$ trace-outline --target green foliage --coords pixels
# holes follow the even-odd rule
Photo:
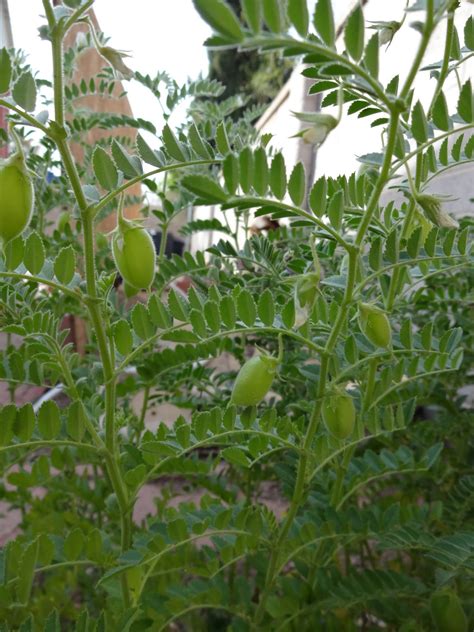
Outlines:
[[[77,55],[94,42],[89,34],[62,55],[62,37],[92,3],[69,0],[55,9],[44,0],[47,24],[40,33],[52,45],[56,67],[63,60],[67,86],[55,83],[50,123],[36,108],[47,86],[15,51],[0,50],[0,99],[25,151],[29,125],[41,137],[26,159],[35,179],[36,208],[30,229],[4,246],[0,263],[0,326],[7,342],[0,352],[0,376],[11,398],[0,407],[0,499],[21,513],[19,533],[0,550],[0,619],[4,630],[234,630],[334,630],[381,626],[388,630],[431,629],[447,594],[461,621],[473,622],[474,504],[472,410],[464,392],[473,358],[471,219],[462,217],[459,228],[429,186],[441,173],[472,162],[474,153],[472,83],[460,84],[453,112],[445,85],[472,52],[472,17],[455,31],[456,3],[419,1],[406,8],[418,12],[419,54],[387,85],[382,82],[384,24],[370,34],[358,4],[337,35],[331,0],[317,0],[309,12],[304,0],[195,0],[196,9],[214,31],[209,43],[218,54],[269,68],[282,86],[287,59],[302,58],[312,93],[322,93],[322,108],[341,103],[341,117],[383,129],[383,150],[359,155],[360,171],[334,178],[317,174],[314,183],[301,161],[294,165],[252,123],[264,111],[211,77],[179,85],[164,73],[132,76],[159,101],[166,120],[159,131],[155,122],[78,109],[77,98],[93,94],[111,99],[118,82],[109,68],[76,84],[71,79]],[[118,283],[116,267],[99,221],[119,206],[147,201],[126,194],[138,182],[159,197],[158,208],[144,208],[149,224],[163,236],[153,285],[130,302]],[[232,396],[239,369],[258,353],[278,365],[254,399],[245,392],[234,406]],[[208,248],[165,257],[168,228],[180,216],[185,238],[206,232]],[[420,69],[426,49],[437,27],[447,29],[444,59]],[[65,313],[86,322],[86,353],[78,353],[63,319]],[[15,403],[22,384],[51,389],[39,406]],[[419,71],[432,75],[431,101],[412,99]],[[154,489],[154,511],[139,522],[132,517],[145,490]],[[326,113],[298,113],[318,134]],[[370,330],[366,312],[383,319],[383,337]],[[176,128],[171,114],[186,100],[187,119]],[[86,140],[92,129],[112,130],[92,147]],[[251,223],[264,216],[271,229],[253,235]],[[73,161],[69,143],[79,143],[85,158],[79,165]],[[141,130],[135,141],[119,134],[122,125]],[[403,38],[405,26],[396,22],[389,35]],[[386,203],[381,193],[389,186],[395,195]],[[350,414],[341,430],[338,410]],[[165,424],[164,410],[177,411]],[[189,208],[208,209],[191,217]]]

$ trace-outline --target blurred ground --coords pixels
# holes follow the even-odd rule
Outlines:
[[[196,491],[190,492],[188,483],[182,480],[172,480],[168,477],[162,481],[158,481],[144,485],[140,491],[134,510],[134,519],[137,524],[141,523],[148,516],[156,513],[156,506],[155,501],[161,497],[161,493],[164,488],[172,489],[173,497],[169,504],[176,507],[181,503],[190,501],[198,503],[202,492]],[[146,426],[152,431],[156,429],[161,422],[171,425],[180,414],[189,419],[190,410],[182,410],[171,404],[161,404],[149,410],[145,420]],[[20,511],[8,507],[7,503],[0,502],[0,548],[8,541],[18,535],[21,518]],[[274,483],[263,484],[258,501],[264,503],[269,507],[279,516],[284,512],[285,504],[280,498]],[[15,403],[19,404],[36,399],[43,391],[35,387],[22,387],[17,390],[15,396]],[[227,354],[223,354],[220,358],[212,360],[209,364],[221,370],[226,371],[237,368],[235,358]],[[138,415],[141,410],[144,394],[140,393],[133,399],[132,404],[134,410]],[[5,385],[0,383],[0,401],[8,401],[8,390]],[[38,489],[34,492],[41,495],[45,493],[45,489]]]

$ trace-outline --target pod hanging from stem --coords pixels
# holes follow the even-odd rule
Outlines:
[[[232,392],[231,399],[231,403],[240,406],[257,406],[264,398],[270,389],[277,371],[278,365],[282,362],[284,349],[282,335],[278,335],[278,356],[276,357],[260,351],[246,362],[244,364],[237,375]]]
[[[26,165],[25,157],[21,141],[11,123],[9,128],[16,146],[16,151],[8,158],[0,162],[0,241],[3,246],[24,232],[30,223],[34,207],[34,188],[30,173]]]
[[[123,194],[119,201],[117,226],[112,239],[112,252],[118,270],[124,281],[126,295],[131,296],[143,289],[148,289],[152,284],[155,276],[156,254],[154,243],[148,231],[136,222],[125,219],[123,215]]]

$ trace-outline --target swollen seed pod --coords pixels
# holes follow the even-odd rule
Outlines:
[[[468,628],[468,622],[465,613],[458,596],[453,590],[443,590],[433,594],[430,601],[430,610],[432,618],[439,632],[467,632]]]
[[[8,159],[0,163],[0,240],[3,246],[7,243],[21,234],[29,226],[34,206],[34,190],[32,181],[30,177],[22,154],[18,151]]]
[[[268,392],[273,382],[276,372],[278,363],[278,359],[268,355],[262,355],[258,354],[249,359],[241,368],[236,378],[231,397],[231,403],[240,406],[254,406],[260,403]]]
[[[349,437],[353,432],[356,419],[356,411],[353,399],[349,394],[341,390],[334,390],[325,398],[322,408],[322,416],[326,427],[329,433],[338,439],[343,440]]]
[[[118,270],[127,285],[138,290],[149,288],[153,282],[155,273],[156,253],[153,241],[147,230],[137,224],[124,219],[120,218],[117,230],[113,237],[112,246],[113,256]]]
[[[391,344],[391,329],[389,320],[385,312],[376,306],[365,303],[359,303],[359,320],[360,328],[369,340],[377,347],[388,348]]]

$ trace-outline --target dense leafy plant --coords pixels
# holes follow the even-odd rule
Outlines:
[[[121,56],[93,32],[70,50],[62,50],[65,34],[85,17],[94,0],[69,0],[56,8],[42,0],[47,21],[41,33],[51,43],[54,67],[52,119],[36,111],[36,101],[49,82],[37,81],[21,56],[2,50],[0,58],[0,105],[9,109],[10,131],[35,183],[36,205],[28,230],[21,236],[5,233],[0,278],[0,314],[3,333],[21,339],[1,354],[0,377],[9,384],[12,401],[0,410],[0,462],[5,479],[1,496],[22,513],[21,534],[5,546],[0,557],[0,616],[5,630],[168,630],[177,621],[188,630],[268,630],[441,629],[466,630],[474,612],[473,569],[474,558],[472,448],[468,433],[473,419],[458,396],[469,367],[463,360],[463,326],[469,326],[469,220],[457,224],[425,186],[441,172],[474,159],[472,82],[460,86],[456,112],[449,112],[443,88],[446,80],[474,50],[474,20],[467,19],[461,39],[454,25],[459,1],[418,0],[407,8],[421,37],[410,66],[386,85],[379,80],[380,46],[389,36],[404,37],[401,24],[380,25],[368,38],[362,7],[358,5],[345,23],[342,43],[337,40],[330,0],[317,0],[312,24],[305,0],[241,0],[243,23],[223,0],[195,0],[195,7],[214,29],[211,46],[279,52],[304,61],[304,73],[316,81],[311,92],[325,92],[323,106],[339,104],[339,119],[327,113],[298,113],[305,142],[328,143],[347,102],[347,115],[370,116],[383,131],[382,152],[361,157],[363,168],[349,177],[308,179],[301,163],[288,176],[283,156],[252,128],[255,110],[234,117],[241,103],[233,97],[215,104],[223,86],[205,79],[180,87],[161,72],[154,78],[129,71]],[[79,110],[74,101],[80,94],[112,94],[117,76],[140,81],[161,101],[167,121],[155,150],[139,132],[135,146],[117,136],[89,148],[83,134],[92,129],[131,126],[157,134],[152,122]],[[207,251],[164,258],[169,222],[191,204],[222,207],[227,220],[189,220],[182,233],[217,229],[227,236]],[[146,232],[121,216],[129,187],[139,181],[161,196],[162,207],[153,214],[163,236],[155,272]],[[433,99],[426,108],[412,96],[428,45],[436,28],[446,28],[444,60],[432,66]],[[19,384],[62,385],[68,400],[15,406],[15,391]],[[72,72],[77,54],[94,44],[109,67],[96,77],[73,84]],[[86,320],[90,338],[85,355],[78,355],[61,324],[65,312]],[[190,413],[152,431],[144,426],[147,408],[167,402]],[[156,514],[137,524],[132,514],[141,490],[149,484],[161,484]],[[19,199],[10,184],[1,191],[0,225],[14,219]],[[96,228],[99,219],[113,211],[119,214],[119,228],[110,247]],[[252,214],[285,221],[266,235],[251,235],[248,227]],[[168,117],[187,95],[194,96],[186,123],[174,131]],[[221,370],[208,360],[228,354],[245,364],[239,373]],[[440,410],[434,420],[414,421],[416,401]],[[200,500],[173,503],[178,483]],[[145,394],[141,415],[132,411],[129,400],[140,390]],[[380,197],[388,185],[403,195],[384,205]],[[71,143],[82,144],[85,159],[78,165],[72,157]],[[185,296],[173,282],[185,275],[192,282]],[[117,264],[128,296],[139,295],[132,304],[117,287]],[[42,135],[38,145],[25,152],[32,130]],[[52,227],[50,211],[61,204],[66,209]]]

